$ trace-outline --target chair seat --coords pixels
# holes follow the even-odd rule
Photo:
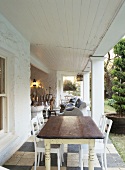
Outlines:
[[[37,147],[43,148],[42,147],[44,148],[44,140],[42,141],[41,140],[39,142],[37,142]],[[60,148],[60,144],[51,144],[51,148],[53,149],[54,147],[55,149]],[[39,140],[39,139],[38,139]]]
[[[96,140],[95,145],[95,153],[104,153],[104,144],[102,139],[98,140]],[[83,154],[88,154],[89,150],[89,145],[87,144],[83,144],[82,143],[81,148],[83,152]]]
[[[42,148],[44,148],[44,141],[41,141],[37,142],[37,147]]]

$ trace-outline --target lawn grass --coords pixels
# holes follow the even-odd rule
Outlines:
[[[108,105],[108,100],[105,100],[104,103],[104,112],[107,114],[115,113],[116,112],[114,108],[113,107]]]
[[[125,163],[125,135],[121,135],[110,133],[110,138],[116,149],[123,160]],[[115,109],[112,107],[108,105],[108,100],[105,100],[104,103],[104,112],[107,114],[116,113]]]
[[[110,133],[110,138],[116,149],[123,160],[125,163],[125,135],[119,135]]]

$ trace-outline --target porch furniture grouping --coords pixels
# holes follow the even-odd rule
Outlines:
[[[43,138],[45,143],[45,153],[46,151],[45,158],[45,162],[46,170],[50,170],[50,145],[53,144],[88,144],[89,146],[89,168],[90,170],[94,170],[94,151],[95,139],[103,139],[104,137],[102,133],[101,133],[99,129],[91,118],[92,117],[86,116],[87,117],[79,116],[53,116],[55,117],[50,117],[50,118],[46,124],[42,129],[38,135],[37,137],[39,138]]]

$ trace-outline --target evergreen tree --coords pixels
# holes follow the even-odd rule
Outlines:
[[[115,101],[114,108],[115,108],[117,113],[121,116],[125,115],[125,39],[123,39],[119,41],[114,47],[114,52],[115,56],[114,61],[114,67],[111,73],[113,77],[113,88],[112,86],[113,95],[112,97]]]
[[[74,84],[69,80],[65,80],[63,86],[63,91],[75,91],[76,89],[76,85]]]

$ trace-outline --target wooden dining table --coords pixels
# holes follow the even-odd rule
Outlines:
[[[90,170],[94,170],[94,153],[95,139],[103,139],[104,137],[97,126],[94,122],[91,117],[87,116],[53,116],[49,118],[49,119],[43,128],[42,128],[37,137],[40,138],[44,139],[45,145],[45,164],[46,170],[50,170],[50,145],[53,144],[88,144],[89,146],[89,157],[88,155],[89,162],[88,160],[89,164],[88,165]]]

